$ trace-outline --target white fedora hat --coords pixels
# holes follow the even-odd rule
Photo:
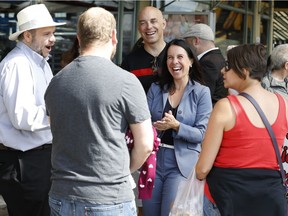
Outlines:
[[[18,31],[14,33],[9,36],[9,40],[13,41],[17,40],[18,36],[25,31],[29,30],[34,29],[53,26],[57,26],[67,24],[65,23],[60,23],[54,22],[51,15],[48,10],[44,4],[36,4],[27,7],[21,10],[17,15],[17,23]]]

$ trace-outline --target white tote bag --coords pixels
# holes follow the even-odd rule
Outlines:
[[[181,181],[178,187],[177,196],[176,194],[175,200],[171,209],[170,212],[169,216],[202,216],[204,215],[203,211],[204,191],[205,180],[199,181],[201,180],[196,179],[196,175],[194,167],[189,176],[186,180]]]

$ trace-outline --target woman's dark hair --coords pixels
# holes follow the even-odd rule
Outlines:
[[[243,44],[245,45],[240,45],[233,48],[228,51],[227,55],[227,59],[230,66],[240,78],[245,79],[247,78],[243,72],[244,68],[248,70],[249,70],[251,78],[256,79],[260,82],[266,72],[267,62],[266,52],[266,48],[261,44]]]
[[[189,45],[184,41],[186,40],[178,39],[172,39],[174,40],[170,41],[166,47],[163,60],[161,74],[160,72],[159,83],[160,87],[163,91],[165,85],[168,84],[167,88],[168,90],[172,90],[175,88],[173,80],[173,76],[170,73],[167,66],[167,57],[168,49],[173,45],[182,47],[186,52],[189,58],[194,60],[193,61],[193,65],[189,70],[189,77],[191,81],[196,81],[202,84],[204,84],[203,77],[203,73],[200,64],[198,60],[194,55]]]

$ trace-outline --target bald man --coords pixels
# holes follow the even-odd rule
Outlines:
[[[164,31],[166,26],[166,22],[161,11],[157,8],[151,6],[147,6],[142,9],[139,14],[138,19],[138,30],[141,36],[137,43],[134,47],[132,51],[125,57],[121,65],[122,68],[132,73],[137,76],[143,87],[146,93],[147,93],[152,83],[158,81],[158,74],[160,73],[162,65],[162,61],[164,56],[164,50],[166,46],[166,43],[164,39]],[[136,204],[138,208],[138,216],[142,216],[142,203],[140,199],[137,199],[138,195],[138,191],[136,187],[134,190],[136,198]],[[132,174],[135,181],[137,182],[140,174],[136,172]],[[142,42],[138,43],[142,40]]]
[[[136,75],[140,81],[146,93],[150,87],[151,83],[157,81],[158,74],[161,70],[164,51],[166,44],[164,37],[164,31],[166,26],[166,22],[161,11],[153,6],[148,6],[143,8],[140,12],[138,19],[138,30],[141,36],[143,43],[129,53],[124,60],[121,65],[122,68]]]

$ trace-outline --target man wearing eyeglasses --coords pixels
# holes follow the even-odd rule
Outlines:
[[[215,35],[210,26],[200,23],[202,24],[196,24],[191,27],[191,29],[186,32],[182,37],[189,43],[192,50],[197,56],[204,72],[204,78],[206,85],[210,88],[213,106],[219,99],[226,97],[228,94],[228,90],[224,87],[223,82],[223,78],[221,74],[221,70],[225,65],[225,60],[219,48],[215,46],[214,39],[215,41]]]
[[[144,8],[143,8],[139,15],[138,20],[138,30],[140,34],[143,41],[139,44],[125,57],[123,63],[122,61],[121,67],[126,70],[131,72],[137,76],[141,83],[146,93],[150,87],[151,83],[157,81],[158,75],[161,70],[161,66],[163,58],[164,50],[166,46],[166,42],[164,40],[164,30],[166,26],[166,22],[161,11],[155,7],[149,6]]]

